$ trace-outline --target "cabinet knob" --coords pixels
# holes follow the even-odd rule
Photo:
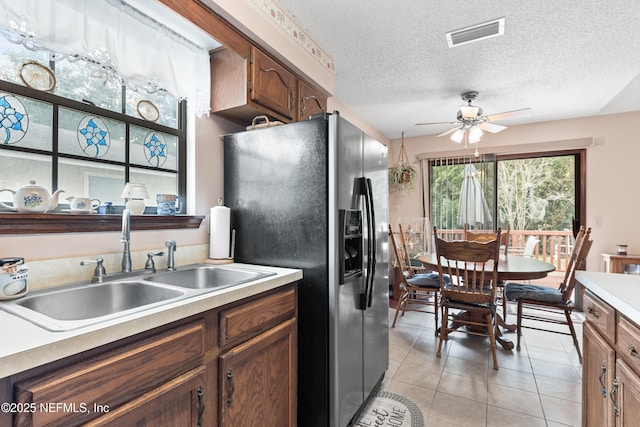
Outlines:
[[[636,358],[640,358],[640,353],[638,353],[635,349],[634,345],[633,344],[629,344],[628,346],[628,350],[630,355]]]
[[[596,318],[600,318],[600,316],[598,312],[591,306],[587,309],[588,314],[589,314]]]

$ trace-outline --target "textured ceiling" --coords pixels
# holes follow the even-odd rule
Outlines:
[[[620,112],[640,109],[640,2],[620,0],[595,1],[539,0],[534,1],[492,0],[469,1],[457,0],[426,1],[422,0],[278,0],[330,53],[335,61],[335,96],[389,138],[398,138],[403,130],[406,136],[431,135],[447,130],[451,125],[416,126],[415,123],[454,121],[461,102],[460,93],[472,90],[480,92],[476,105],[482,107],[485,115],[530,107],[534,113],[531,117],[496,122],[507,126],[511,125]],[[506,18],[504,35],[452,48],[447,47],[445,33],[501,17]]]

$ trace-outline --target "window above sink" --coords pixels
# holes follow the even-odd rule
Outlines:
[[[220,45],[216,41],[195,31],[195,26],[187,27],[177,15],[156,2],[131,0],[83,3],[75,0],[60,0],[43,9],[36,0],[8,4],[0,23],[0,188],[17,189],[33,180],[50,191],[63,190],[59,212],[66,209],[66,197],[86,197],[114,203],[116,214],[124,203],[120,196],[125,182],[145,183],[151,196],[145,213],[155,214],[155,194],[176,194],[182,197],[182,214],[186,212],[187,138],[187,123],[209,110],[209,50]],[[20,226],[10,229],[1,209],[3,220],[0,234],[80,231],[74,225],[80,218],[73,219],[15,215],[10,218]],[[135,220],[142,229],[190,227],[194,219],[201,221],[202,217]],[[93,221],[99,228],[116,229],[112,218]],[[11,205],[12,193],[2,192],[0,198]],[[69,25],[51,25],[52,22],[64,22]]]

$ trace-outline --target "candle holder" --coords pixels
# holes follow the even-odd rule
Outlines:
[[[144,184],[130,183],[126,183],[126,184],[121,195],[121,197],[128,200],[126,203],[126,207],[132,215],[139,215],[143,214],[146,206],[144,200],[150,198],[149,194]]]

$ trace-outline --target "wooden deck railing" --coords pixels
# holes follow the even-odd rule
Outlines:
[[[574,237],[571,231],[520,230],[510,230],[509,251],[516,254],[521,253],[529,236],[534,236],[540,241],[534,250],[533,257],[540,260],[554,264],[557,271],[564,271],[573,248]],[[464,238],[464,233],[462,229],[453,229],[449,230],[438,230],[439,235],[446,240],[460,240]]]

